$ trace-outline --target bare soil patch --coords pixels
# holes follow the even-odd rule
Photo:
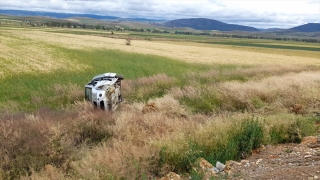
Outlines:
[[[258,153],[257,153],[242,161],[241,165],[236,165],[231,169],[233,177],[229,179],[271,179],[276,180],[289,179],[287,180],[294,179],[300,180],[307,179],[320,179],[320,156],[319,154],[320,148],[311,148],[304,144],[280,144],[278,145],[268,145]]]

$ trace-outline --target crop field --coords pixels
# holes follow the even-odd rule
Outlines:
[[[225,163],[228,160],[238,160],[250,154],[253,149],[259,148],[262,144],[297,143],[305,136],[319,134],[320,120],[313,112],[320,112],[320,45],[313,43],[282,42],[269,40],[229,39],[198,36],[188,36],[155,34],[151,39],[144,39],[143,35],[117,32],[113,35],[107,31],[40,27],[36,28],[22,27],[1,23],[0,29],[0,179],[153,179],[162,177],[171,171],[196,179],[204,176],[192,169],[197,159],[204,158],[214,165],[218,161]],[[125,100],[115,112],[108,113],[93,109],[89,103],[84,101],[84,86],[93,76],[106,72],[114,72],[124,75],[123,94]],[[142,112],[146,104],[153,104],[157,107],[153,111]],[[126,45],[126,38],[131,38],[131,45]]]
[[[22,33],[18,31],[12,32],[12,36],[27,39],[31,39],[35,41],[49,43],[67,48],[80,49],[91,49],[95,48],[104,49],[119,50],[133,53],[157,55],[180,60],[191,63],[195,63],[212,64],[216,63],[221,64],[243,64],[247,65],[272,64],[278,64],[282,65],[290,63],[290,64],[305,65],[319,65],[318,57],[311,58],[307,57],[303,58],[303,57],[296,58],[291,56],[284,56],[280,54],[275,55],[264,53],[253,53],[246,51],[227,49],[213,46],[211,47],[202,47],[192,46],[194,47],[179,45],[174,45],[163,43],[136,40],[132,42],[134,46],[126,46],[123,39],[119,39],[105,38],[93,36],[82,36],[70,34],[61,34],[39,31],[30,31],[22,30]],[[292,46],[285,46],[291,48],[304,50],[309,49],[313,51],[319,51],[320,47]],[[262,47],[269,46],[273,46],[271,45],[264,44]],[[259,46],[256,44],[250,44],[250,46]],[[231,46],[235,43],[230,42]],[[319,53],[315,54],[319,56]]]

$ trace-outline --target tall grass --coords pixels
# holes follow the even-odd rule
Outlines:
[[[156,104],[159,110],[154,112],[142,113],[144,102],[138,102],[127,104],[122,104],[119,110],[111,114],[100,111],[94,111],[90,104],[82,102],[67,106],[65,110],[52,111],[43,109],[31,114],[1,115],[1,137],[0,141],[1,153],[4,158],[1,162],[1,175],[4,179],[23,176],[33,179],[48,177],[51,173],[61,177],[75,179],[113,179],[122,178],[126,179],[135,178],[141,179],[146,177],[153,178],[160,177],[171,171],[183,173],[191,170],[194,162],[201,156],[213,164],[217,161],[224,162],[231,159],[239,159],[250,155],[252,149],[258,148],[261,144],[289,142],[299,142],[303,136],[314,134],[319,127],[314,126],[315,119],[304,116],[292,114],[287,111],[269,110],[276,113],[256,114],[256,118],[252,118],[252,114],[247,112],[231,113],[225,110],[218,116],[209,116],[190,112],[189,107],[181,105],[177,99],[182,96],[201,98],[201,91],[197,87],[188,85],[186,95],[179,87],[171,88],[169,95],[147,100]],[[303,72],[284,75],[285,83],[283,85],[290,87],[291,83],[287,78],[295,79],[294,83],[298,88],[302,84],[309,89],[318,85],[316,72]],[[137,85],[131,85],[132,89],[126,87],[128,91],[135,91],[135,87],[152,85],[156,82],[171,82],[172,79],[163,74],[146,78],[142,78],[136,81]],[[247,87],[253,88],[256,83],[266,84],[278,81],[280,77],[268,77],[258,81],[247,81],[240,83]],[[62,90],[73,91],[69,86],[54,85],[53,89],[58,92]],[[291,97],[292,93],[282,93],[282,99],[277,99],[280,105]],[[287,89],[282,86],[273,86],[272,92],[283,91]],[[225,84],[231,82],[221,82],[215,87],[226,88]],[[297,76],[308,77],[304,82],[298,80]],[[229,101],[237,100],[238,96],[230,96]],[[312,96],[305,96],[306,100],[311,102]],[[314,107],[306,106],[306,112]],[[228,99],[221,99],[226,103]],[[225,89],[226,94],[231,92]],[[236,105],[231,103],[230,107]]]
[[[319,99],[320,95],[318,91],[320,84],[319,85],[320,75],[318,71],[312,71],[292,73],[285,74],[281,71],[278,75],[277,71],[273,76],[259,74],[258,76],[254,76],[247,75],[247,80],[243,82],[243,80],[220,82],[217,73],[212,76],[212,78],[207,77],[213,84],[207,84],[203,87],[197,78],[190,77],[189,80],[193,86],[187,86],[180,88],[174,88],[169,92],[186,105],[192,108],[193,112],[200,112],[208,114],[215,112],[232,111],[244,111],[265,113],[269,111],[274,112],[278,110],[281,111],[289,111],[289,108],[296,104],[300,104],[311,112],[319,108]],[[232,75],[237,77],[237,71]],[[243,72],[239,75],[245,76]],[[262,76],[268,76],[263,79]],[[223,78],[223,74],[219,77]],[[211,76],[212,72],[209,73]]]

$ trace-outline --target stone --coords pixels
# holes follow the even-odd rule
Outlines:
[[[219,169],[218,170],[215,166],[213,169],[215,173],[219,173],[220,172]]]
[[[314,136],[307,136],[306,138],[305,136],[300,144],[301,145],[302,145],[317,144],[318,138]]]
[[[212,177],[216,177],[218,172],[220,171],[216,168],[210,163],[203,158],[199,158],[195,163],[194,166],[194,170],[197,172],[204,174],[205,179],[210,179]]]
[[[230,160],[226,162],[224,171],[228,174],[230,175],[233,173],[231,171],[232,167],[236,166],[240,166],[241,164],[241,163],[234,161]]]
[[[309,155],[307,155],[303,157],[307,158],[311,158],[313,156]]]
[[[214,168],[210,169],[204,174],[204,179],[212,179],[212,177],[217,177],[218,176],[214,169]]]
[[[239,166],[241,165],[241,163],[231,160],[230,160],[226,162],[225,166],[225,170],[229,170],[234,166],[236,165]]]
[[[166,175],[166,176],[161,178],[160,180],[180,180],[181,179],[180,175],[177,174],[173,172],[171,172]]]
[[[251,151],[252,156],[253,155],[258,154],[260,154],[261,150],[261,146],[260,148],[255,149]]]
[[[218,161],[217,160],[216,167],[221,173],[225,168],[225,165]]]
[[[199,165],[201,169],[209,169],[213,168],[213,165],[207,161],[203,158],[200,158],[199,162],[200,160]]]
[[[256,163],[256,164],[260,164],[258,163],[262,162],[263,159],[258,159]]]
[[[247,160],[241,160],[241,164],[248,164],[250,162]]]
[[[308,144],[308,147],[311,148],[319,148],[320,146],[320,144]]]

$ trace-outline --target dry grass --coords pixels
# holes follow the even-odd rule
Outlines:
[[[60,163],[53,165],[43,164],[42,169],[30,170],[31,174],[22,177],[22,179],[32,179],[36,180],[45,179],[114,179],[122,178],[127,179],[159,178],[176,168],[174,164],[159,164],[161,156],[159,152],[166,146],[167,152],[177,154],[183,157],[190,157],[196,154],[190,150],[190,142],[196,142],[203,145],[210,149],[214,149],[219,144],[227,143],[235,127],[241,124],[242,120],[253,117],[251,113],[236,113],[210,117],[191,113],[186,109],[174,98],[170,95],[148,101],[155,103],[159,110],[154,112],[142,113],[143,103],[122,104],[120,110],[106,116],[105,112],[92,110],[92,106],[86,102],[78,102],[64,112],[57,114],[48,111],[14,117],[8,121],[3,115],[0,122],[1,130],[0,146],[5,145],[5,149],[19,145],[20,140],[27,140],[25,146],[34,153],[48,152],[51,157],[60,158]],[[270,142],[271,137],[267,135],[274,126],[290,126],[297,118],[295,114],[282,113],[284,114],[265,116],[259,120],[264,123],[265,142]],[[111,135],[108,139],[101,139],[98,146],[89,146],[81,134],[86,131],[80,127],[90,127],[95,131],[107,130]],[[21,129],[27,127],[26,131],[36,132],[32,136]],[[10,162],[10,157],[1,162],[2,168],[5,162]],[[16,152],[9,149],[10,154]],[[308,72],[303,76],[308,78]],[[12,138],[9,141],[2,138]],[[5,153],[2,148],[1,153]],[[41,142],[41,147],[38,142]]]
[[[84,70],[82,69],[88,68],[84,65],[78,64],[71,61],[67,59],[58,58],[47,43],[38,41],[39,40],[27,38],[23,36],[23,32],[14,30],[15,31],[0,30],[1,34],[0,37],[1,41],[0,48],[0,79],[14,74],[35,72],[36,73],[49,73],[55,70],[63,69],[73,71]]]
[[[319,111],[320,105],[320,94],[318,90],[320,87],[320,71],[304,71],[304,68],[294,67],[280,67],[278,68],[266,68],[263,70],[259,68],[247,69],[238,69],[231,72],[223,72],[223,74],[230,75],[238,74],[252,76],[251,80],[243,82],[237,81],[217,82],[213,84],[202,87],[200,83],[196,81],[195,75],[188,76],[189,84],[193,84],[180,88],[175,87],[170,90],[169,94],[178,99],[184,98],[193,99],[203,102],[210,102],[219,101],[219,105],[210,111],[217,111],[215,112],[246,110],[246,111],[264,113],[288,112],[291,107],[296,104],[300,104],[305,109],[307,109],[305,113],[309,113],[313,111]],[[197,77],[213,78],[218,73],[215,71],[209,71],[211,72],[197,74]],[[210,97],[214,97],[214,99],[210,99]]]
[[[54,44],[68,48],[83,49],[100,48],[122,50],[122,51],[163,56],[188,62],[195,63],[203,63],[210,64],[214,63],[225,64],[238,64],[255,65],[268,64],[270,65],[275,64],[279,64],[283,65],[288,63],[302,65],[320,65],[319,59],[314,57],[314,58],[291,55],[272,54],[261,52],[244,51],[245,48],[240,50],[227,48],[223,48],[222,46],[213,46],[204,47],[200,45],[195,45],[191,46],[178,44],[173,44],[162,42],[155,42],[135,40],[134,46],[127,46],[124,44],[122,39],[115,39],[103,37],[90,36],[55,33],[39,31],[25,31],[22,33],[17,30],[13,32],[16,36],[21,36],[25,38],[29,38],[37,41],[41,41]]]
[[[123,82],[122,91],[123,91],[123,95],[129,99],[134,99],[140,101],[147,101],[149,97],[153,97],[161,95],[162,91],[164,91],[170,87],[173,86],[176,80],[175,78],[169,77],[167,75],[163,74],[158,74],[148,77],[144,77],[133,80],[127,80]]]
[[[96,148],[92,152],[88,152],[87,156],[80,161],[73,164],[74,166],[80,174],[81,178],[90,179],[94,177],[98,179],[103,178],[116,176],[117,177],[126,177],[141,178],[142,173],[152,177],[153,172],[160,171],[157,163],[159,147],[154,145],[157,140],[171,137],[170,139],[175,138],[178,134],[182,133],[192,132],[199,121],[191,121],[186,115],[182,117],[181,114],[188,114],[185,109],[181,108],[180,103],[169,96],[164,96],[166,97],[152,100],[160,110],[156,112],[142,113],[142,108],[144,104],[139,103],[135,103],[131,105],[127,104],[122,105],[121,112],[114,113],[115,121],[115,125],[112,127],[113,131],[113,140]],[[168,173],[168,169],[163,172],[164,174]],[[101,169],[103,166],[104,170]]]
[[[83,91],[81,86],[74,84],[55,84],[53,85],[48,87],[48,90],[53,92],[47,100],[53,103],[56,102],[60,99],[64,99],[70,101],[77,99],[83,96]],[[32,98],[33,103],[37,103],[39,104],[42,100],[36,95],[35,94]]]
[[[320,72],[302,72],[300,73],[294,73],[281,76],[276,76],[264,79],[260,81],[250,81],[245,83],[233,82],[227,82],[222,84],[218,87],[221,93],[222,94],[229,98],[240,102],[244,104],[252,104],[254,110],[254,106],[252,103],[252,98],[257,97],[262,101],[271,105],[272,108],[287,108],[295,104],[301,104],[305,107],[315,107],[319,101],[320,95],[318,90],[320,87]]]
[[[161,42],[165,44],[180,45],[194,47],[214,48],[230,50],[230,51],[237,50],[255,53],[255,52],[267,54],[279,55],[288,56],[296,58],[301,57],[315,58],[319,57],[320,53],[318,52],[312,51],[308,51],[290,50],[286,49],[266,48],[254,47],[238,46],[222,45],[218,44],[198,43],[194,42],[176,41],[163,41]],[[318,45],[314,45],[309,43],[306,45],[299,43],[299,45],[295,44],[290,46],[315,47],[319,47]],[[274,44],[277,45],[281,45],[286,46],[290,44],[291,43],[287,43],[283,42],[284,43]],[[262,43],[265,44],[270,44],[266,42],[265,42]],[[270,45],[273,44],[271,42]],[[224,41],[226,40],[221,40]]]

